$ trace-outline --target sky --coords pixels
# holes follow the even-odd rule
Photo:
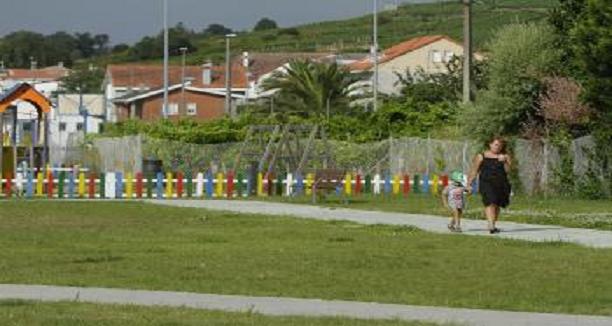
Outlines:
[[[109,35],[113,44],[122,43],[134,43],[144,36],[156,34],[162,27],[162,0],[0,0],[0,36],[19,30],[28,30],[48,34],[61,30],[72,32],[90,32],[94,34],[104,33]],[[168,0],[170,26],[182,21],[189,28],[199,31],[212,23],[220,23],[235,30],[251,29],[260,18],[267,17],[276,20],[281,27],[293,26],[305,23],[354,17],[371,12],[374,0]],[[400,2],[423,2],[429,0],[379,0],[379,6]]]

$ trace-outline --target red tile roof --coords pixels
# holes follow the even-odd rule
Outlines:
[[[63,67],[54,66],[40,69],[6,69],[6,75],[2,78],[7,79],[27,81],[33,80],[46,81],[56,81],[68,75],[70,70]]]
[[[332,53],[318,53],[289,52],[285,53],[249,53],[249,72],[251,76],[251,80],[257,79],[263,75],[267,74],[288,63],[293,60],[304,60],[323,61],[332,59],[336,56]],[[234,59],[234,64],[242,64],[242,57],[238,57]]]
[[[432,35],[428,36],[425,36],[413,38],[401,43],[395,45],[383,51],[379,60],[379,63],[387,62],[408,53],[416,50],[425,46],[443,39],[456,43],[458,43],[445,35]],[[368,70],[373,67],[373,63],[370,57],[363,60],[358,61],[349,65],[349,69],[353,71],[359,71]]]
[[[115,87],[144,87],[152,89],[162,87],[163,85],[163,65],[125,64],[116,64],[107,66],[107,74],[108,82]],[[210,88],[221,88],[225,87],[225,67],[212,66],[212,83],[209,85],[203,85],[203,66],[185,66],[185,77],[192,79],[191,84],[193,87]],[[232,82],[234,88],[244,88],[246,84],[245,70],[240,65],[233,65],[232,70]],[[182,66],[169,66],[168,74],[169,78],[169,85],[181,84]]]

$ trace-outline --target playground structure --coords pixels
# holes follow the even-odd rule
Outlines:
[[[281,171],[294,171],[301,174],[308,169],[313,169],[315,165],[326,169],[334,164],[326,134],[323,127],[316,125],[258,125],[250,127],[237,155],[234,164],[235,169],[240,167],[241,161],[246,161],[251,165],[257,164],[257,170],[269,173]],[[317,150],[317,143],[323,146]]]
[[[49,156],[48,149],[48,121],[52,106],[50,100],[39,92],[32,86],[26,83],[16,85],[0,95],[0,132],[1,136],[0,143],[0,176],[7,179],[16,176],[19,162],[26,162],[28,166],[39,169],[46,165]],[[27,112],[19,112],[32,108],[36,110],[28,116],[30,130],[29,134],[19,128],[19,120],[23,120],[19,115]],[[25,109],[19,102],[26,102],[32,105]]]

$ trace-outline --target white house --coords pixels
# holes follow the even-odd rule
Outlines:
[[[395,45],[383,51],[379,56],[378,63],[379,61],[379,92],[387,94],[397,94],[401,90],[401,86],[397,84],[398,80],[397,73],[403,75],[408,70],[413,74],[419,67],[428,73],[443,73],[447,72],[447,64],[454,56],[463,57],[463,45],[444,35],[432,35],[413,38],[401,43]],[[361,60],[348,65],[349,69],[354,72],[373,72],[374,68],[373,58],[370,56]],[[482,60],[483,56],[475,52],[474,57],[477,60]],[[368,82],[372,85],[372,79]]]

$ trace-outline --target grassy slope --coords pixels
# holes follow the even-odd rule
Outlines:
[[[370,15],[350,19],[315,23],[295,27],[299,32],[299,36],[288,35],[279,30],[241,33],[239,37],[232,41],[234,53],[241,53],[242,51],[261,52],[337,51],[342,52],[368,52],[371,37],[372,19]],[[461,42],[463,25],[462,5],[457,1],[423,4],[413,4],[401,6],[398,11],[380,13],[379,40],[381,48],[386,48],[394,44],[419,35],[436,34],[446,34]],[[496,0],[474,5],[473,13],[474,41],[477,49],[484,50],[485,43],[496,29],[502,25],[517,22],[541,21],[545,19],[548,9],[555,4],[557,0]],[[223,60],[225,45],[223,38],[216,37],[194,39],[194,43],[198,48],[198,52],[187,56],[188,64],[200,64],[209,58],[219,62]],[[112,58],[116,61],[126,60],[125,56],[118,55]],[[181,57],[173,57],[173,61],[178,64]]]
[[[309,325],[332,326],[434,326],[434,324],[414,322],[358,320],[339,318],[272,317],[249,313],[227,313],[223,312],[155,307],[155,308],[127,306],[101,305],[66,303],[45,304],[19,301],[0,301],[0,322],[4,325],[22,325],[35,326],[39,325],[52,326],[80,326],[91,325],[99,326],[128,325],[132,326],[179,325],[251,326],[256,325],[267,325],[271,326],[286,325],[305,326]]]
[[[443,306],[612,315],[612,283],[608,277],[612,266],[612,251],[589,249],[561,243],[533,243],[487,238],[432,234],[411,229],[381,226],[363,226],[340,222],[334,223],[284,218],[216,213],[202,210],[151,206],[137,203],[63,203],[42,202],[3,202],[0,212],[0,283],[25,283],[189,291],[211,293],[337,299]]]

